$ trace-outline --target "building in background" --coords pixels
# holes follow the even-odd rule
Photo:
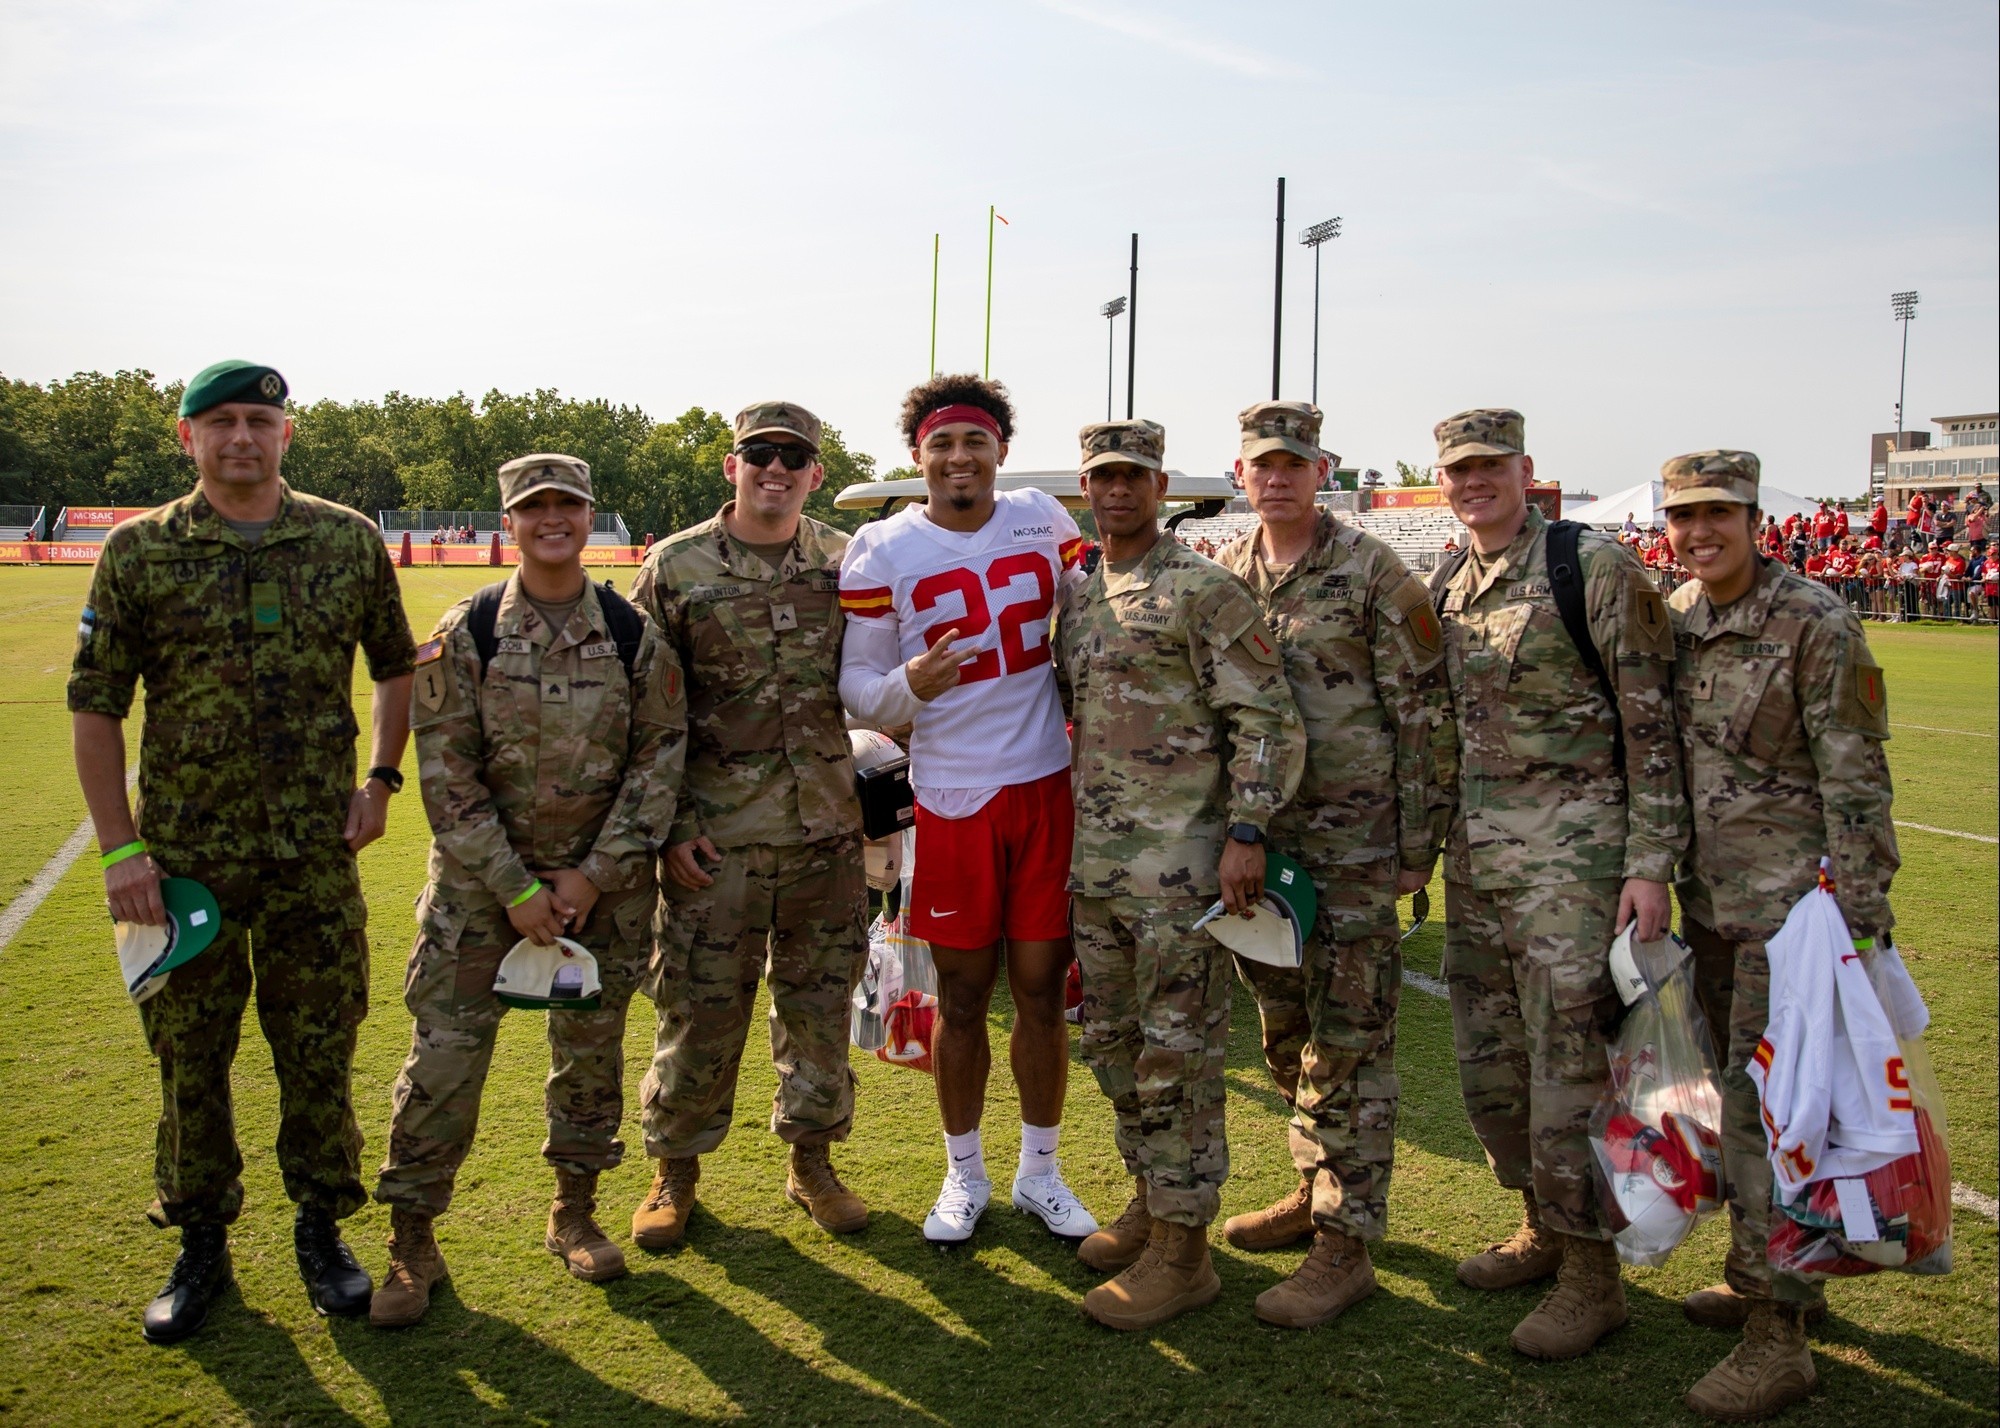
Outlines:
[[[1906,431],[1899,434],[1895,432],[1880,432],[1871,434],[1869,476],[1866,494],[1869,504],[1882,495],[1888,477],[1888,457],[1892,450],[1908,451],[1929,448],[1931,435],[1928,431]]]
[[[1905,450],[1880,448],[1885,469],[1883,483],[1886,499],[1891,511],[1906,507],[1912,494],[1921,490],[1928,498],[1948,493],[1959,498],[1977,482],[1994,483],[2000,476],[2000,412],[1937,417],[1930,419],[1939,430],[1933,444],[1926,433],[1905,432]],[[1925,438],[1923,445],[1910,441],[1914,437]],[[1894,445],[1894,434],[1889,435],[1888,445]]]

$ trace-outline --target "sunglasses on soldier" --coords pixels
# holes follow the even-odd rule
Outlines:
[[[812,449],[800,445],[765,442],[751,442],[737,449],[739,458],[753,467],[768,467],[780,459],[786,470],[793,472],[801,471],[816,458]]]

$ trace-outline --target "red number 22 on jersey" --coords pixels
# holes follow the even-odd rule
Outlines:
[[[1000,648],[982,651],[959,667],[960,684],[995,678],[1004,673],[1024,673],[1051,660],[1046,626],[1036,646],[1026,647],[1022,631],[1025,624],[1047,618],[1053,605],[1054,583],[1047,558],[1035,552],[1017,551],[993,561],[986,571],[985,587],[1006,592],[1021,576],[1033,577],[1034,593],[1004,605],[999,610]],[[933,646],[952,628],[961,640],[982,635],[995,621],[980,581],[970,570],[962,567],[927,575],[911,591],[912,609],[921,612],[934,608],[945,593],[958,593],[966,611],[962,618],[940,620],[926,628],[922,636],[927,647]]]

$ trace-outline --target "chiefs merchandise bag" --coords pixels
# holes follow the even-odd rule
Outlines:
[[[874,1052],[880,1059],[930,1072],[938,986],[935,964],[927,944],[906,932],[902,917],[877,916],[869,930],[869,951],[862,975],[852,997],[851,1042],[860,1049]]]
[[[1723,1183],[1720,1157],[1721,1084],[1709,1034],[1695,998],[1692,960],[1686,945],[1672,935],[1651,943],[1637,943],[1631,926],[1615,941],[1609,955],[1614,981],[1628,1010],[1609,1051],[1611,1087],[1592,1115],[1588,1131],[1600,1200],[1608,1213],[1620,1261],[1636,1265],[1659,1265],[1722,1200]]]
[[[1930,1015],[1893,945],[1857,953],[1828,884],[1806,896],[1785,930],[1802,933],[1780,951],[1780,959],[1811,957],[1814,971],[1837,970],[1815,980],[1833,985],[1831,1014],[1808,1006],[1805,1036],[1817,1032],[1828,1045],[1824,1055],[1800,1057],[1828,1088],[1824,1133],[1794,1136],[1792,1124],[1765,1110],[1774,1163],[1797,1171],[1801,1154],[1793,1140],[1817,1153],[1801,1185],[1778,1178],[1766,1256],[1773,1267],[1812,1281],[1892,1270],[1918,1274],[1945,1274],[1952,1268],[1951,1171],[1942,1094],[1922,1040]],[[1775,1015],[1753,1067],[1762,1094],[1770,1086],[1800,1028]],[[1915,1148],[1896,1155],[1873,1147],[1885,1141],[1882,1128],[1907,1119]],[[1779,1010],[1779,968],[1774,961],[1773,1006]],[[1878,1100],[1889,1113],[1871,1115]]]

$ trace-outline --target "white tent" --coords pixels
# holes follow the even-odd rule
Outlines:
[[[1658,507],[1663,495],[1663,482],[1656,478],[1563,513],[1564,518],[1592,526],[1621,527],[1628,513],[1641,528],[1664,524],[1664,516]],[[1759,493],[1761,510],[1781,520],[1791,513],[1809,515],[1817,510],[1817,502],[1798,497],[1769,486],[1762,486]]]

